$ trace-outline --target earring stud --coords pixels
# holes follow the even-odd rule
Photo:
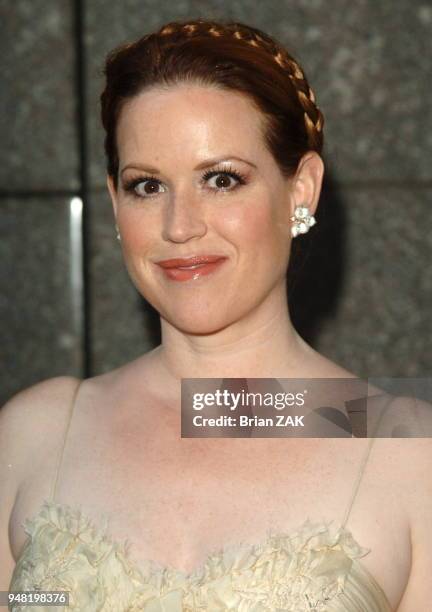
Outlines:
[[[118,226],[117,225],[115,226],[116,230],[116,236],[117,240],[119,240],[120,242],[121,238]]]
[[[291,217],[291,221],[293,221],[293,225],[291,227],[291,233],[294,238],[299,234],[303,234],[309,231],[310,227],[316,224],[316,220],[314,216],[310,214],[307,206],[296,206],[294,213],[294,216]]]

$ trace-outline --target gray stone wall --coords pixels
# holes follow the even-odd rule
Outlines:
[[[432,183],[430,175],[432,128],[430,73],[432,6],[423,0],[361,0],[355,3],[335,0],[330,4],[324,0],[206,1],[156,2],[152,0],[87,1],[49,0],[0,0],[2,86],[0,93],[1,164],[0,173],[2,295],[0,302],[2,338],[2,401],[33,382],[61,374],[89,376],[112,369],[151,348],[159,341],[158,317],[132,286],[123,265],[105,184],[102,129],[100,125],[98,99],[102,85],[101,70],[105,54],[116,45],[139,36],[172,19],[202,16],[232,18],[260,28],[279,38],[302,64],[326,119],[326,177],[317,217],[319,225],[301,239],[303,249],[296,254],[296,268],[304,266],[290,293],[293,318],[301,334],[321,352],[364,377],[429,377],[431,372],[432,300]],[[71,201],[75,196],[84,201],[84,294],[79,283],[79,220],[73,218]]]

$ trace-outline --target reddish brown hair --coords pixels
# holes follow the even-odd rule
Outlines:
[[[119,162],[116,140],[116,126],[123,104],[129,99],[154,86],[166,86],[187,82],[240,92],[248,96],[262,114],[265,126],[264,137],[266,145],[285,177],[293,176],[302,156],[309,150],[321,153],[323,146],[323,116],[316,104],[314,94],[301,67],[281,44],[260,30],[238,22],[214,21],[203,19],[168,22],[156,32],[146,35],[134,42],[117,47],[107,57],[105,65],[106,85],[101,95],[102,122],[106,132],[105,149],[107,160],[107,172],[113,177],[116,188]]]

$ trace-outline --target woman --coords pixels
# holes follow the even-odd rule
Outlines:
[[[111,372],[81,381],[67,376],[46,380],[16,395],[2,410],[2,551],[1,588],[12,590],[70,591],[70,609],[130,611],[254,610],[409,611],[429,608],[426,576],[432,571],[427,524],[432,512],[425,466],[431,461],[430,444],[419,440],[383,440],[327,438],[258,439],[222,438],[180,438],[180,395],[182,378],[355,378],[354,374],[316,352],[298,334],[291,323],[286,296],[286,273],[293,238],[312,227],[323,178],[323,118],[301,67],[279,44],[264,33],[243,24],[196,20],[170,23],[154,33],[110,53],[106,66],[107,83],[101,98],[108,164],[107,182],[125,263],[134,285],[161,315],[162,342],[157,348]]]

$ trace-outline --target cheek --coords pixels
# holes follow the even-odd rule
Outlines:
[[[265,252],[268,255],[274,254],[282,258],[288,255],[290,244],[290,234],[288,224],[281,216],[280,211],[270,202],[264,199],[253,204],[249,202],[243,206],[237,206],[224,214],[221,220],[227,236],[245,252],[256,252],[257,256]]]
[[[157,238],[157,231],[156,233],[157,222],[154,215],[150,213],[139,209],[123,208],[118,215],[118,223],[122,239],[122,245],[124,249],[127,244],[127,251],[131,253],[144,253]]]

